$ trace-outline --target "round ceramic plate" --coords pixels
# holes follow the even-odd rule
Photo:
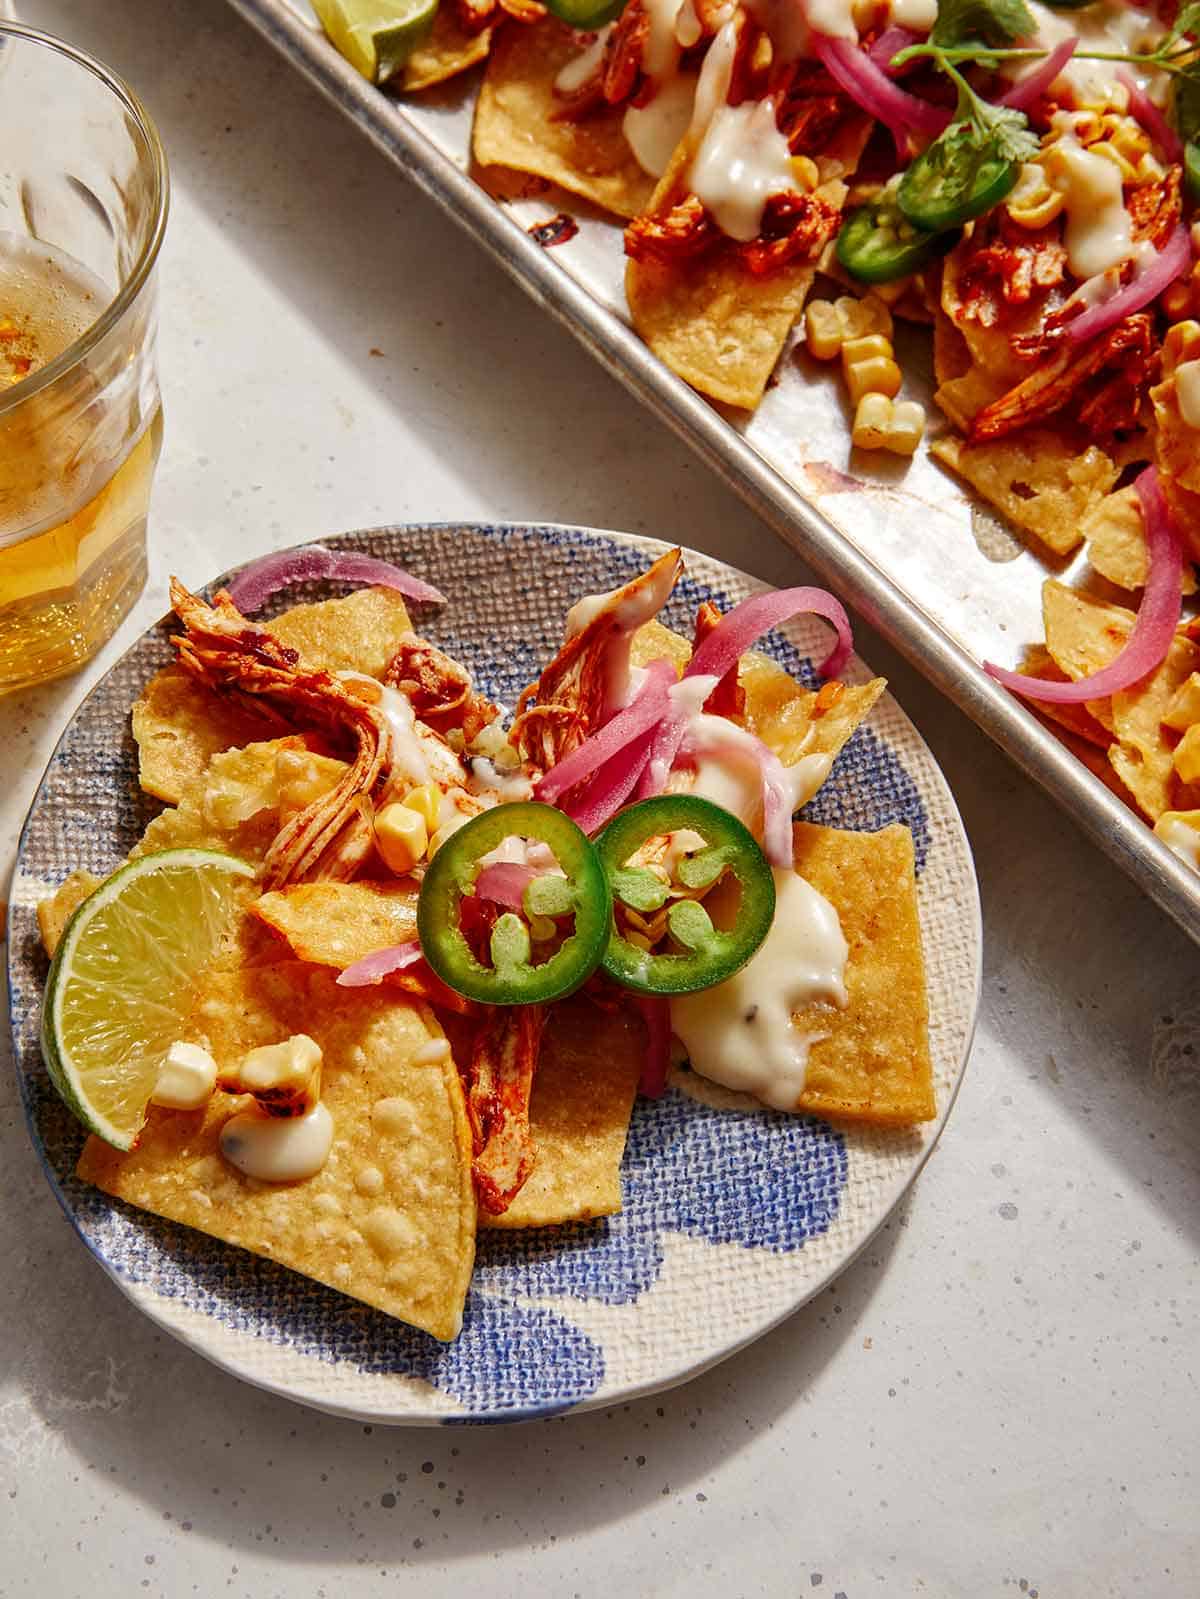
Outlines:
[[[663,1099],[635,1106],[622,1172],[623,1212],[606,1220],[556,1229],[482,1234],[462,1335],[449,1346],[271,1262],[116,1202],[73,1176],[83,1136],[48,1083],[38,1049],[38,1014],[47,965],[37,935],[35,904],[76,867],[107,874],[125,856],[157,806],[138,789],[128,711],[146,680],[172,657],[167,622],[146,633],[82,704],[55,751],[26,823],[12,887],[9,947],[11,1012],[16,1061],[30,1128],[55,1192],[86,1245],[134,1303],[162,1327],[237,1376],[320,1408],[374,1421],[421,1423],[520,1419],[607,1404],[681,1383],[761,1335],[823,1288],[877,1231],[923,1165],[949,1113],[968,1054],[978,1000],[981,932],[977,890],[969,849],[953,799],[926,746],[887,695],[842,751],[826,784],[803,815],[822,824],[868,830],[904,822],[914,835],[938,1119],[914,1131],[865,1130],[751,1108],[717,1108],[675,1084]],[[485,692],[508,704],[556,650],[571,602],[629,579],[667,546],[643,539],[562,526],[441,525],[376,529],[329,541],[390,559],[436,584],[449,598],[445,608],[417,608],[417,627],[471,669]],[[685,633],[705,598],[727,607],[762,585],[703,555],[687,554],[687,569],[663,618]],[[809,682],[830,641],[824,625],[806,617],[772,635],[766,646],[794,676]],[[274,609],[341,590],[309,585],[276,598]],[[858,682],[871,675],[857,659],[845,675]]]

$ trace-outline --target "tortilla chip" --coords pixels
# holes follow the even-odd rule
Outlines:
[[[760,401],[794,323],[803,308],[816,273],[816,263],[794,261],[763,277],[752,276],[734,254],[721,250],[712,257],[670,262],[629,260],[626,270],[626,296],[633,325],[646,344],[670,369],[702,393],[732,406],[753,410]],[[844,126],[817,164],[822,183],[815,192],[840,207],[847,191],[841,178],[855,169],[870,129],[865,120]],[[651,211],[665,210],[688,194],[686,175],[695,150],[693,136],[685,136],[648,204]]]
[[[844,1010],[815,1003],[793,1014],[798,1030],[821,1036],[811,1045],[805,1090],[797,1108],[817,1115],[868,1120],[874,1124],[907,1125],[936,1116],[928,1032],[928,1009],[917,905],[912,836],[907,828],[895,824],[874,833],[854,833],[800,823],[794,829],[796,870],[836,907],[850,951],[845,976],[850,1005]]]
[[[744,723],[788,766],[805,756],[822,753],[835,758],[868,714],[886,687],[886,679],[877,678],[866,684],[843,684],[833,701],[822,706],[819,692],[802,688],[778,663],[754,651],[744,655],[738,678],[746,693]]]
[[[294,1034],[298,1017],[323,1050],[322,1099],[336,1124],[333,1146],[323,1169],[310,1180],[284,1185],[252,1181],[221,1159],[218,1140],[224,1121],[249,1101],[218,1092],[202,1112],[173,1112],[153,1108],[135,1150],[125,1156],[95,1138],[88,1139],[77,1175],[119,1199],[275,1261],[448,1341],[458,1334],[473,1262],[476,1219],[470,1143],[459,1076],[448,1051],[433,1060],[429,1045],[444,1038],[428,1008],[374,992],[338,990],[329,972],[290,962],[249,972],[216,974],[192,1021],[191,1035],[206,1037],[220,1065],[231,1064],[250,1049]]]
[[[1029,707],[1041,716],[1055,723],[1078,738],[1106,751],[1112,740],[1111,717],[1111,701],[1105,701],[1107,725],[1101,723],[1085,704],[1063,704],[1052,702],[1029,701]],[[1066,682],[1072,680],[1055,663],[1045,646],[1032,646],[1027,651],[1019,669],[1021,674],[1044,681]]]
[[[222,697],[203,686],[178,666],[170,666],[153,677],[132,709],[132,730],[139,750],[139,781],[144,791],[173,805],[195,785],[213,754],[261,738],[272,726],[269,716],[259,716],[243,704]]]
[[[38,902],[36,913],[43,946],[48,957],[52,958],[68,923],[76,910],[101,883],[102,879],[85,870],[78,870],[66,878],[53,895]]]
[[[1081,531],[1087,546],[1088,560],[1096,572],[1119,587],[1133,592],[1144,585],[1148,570],[1148,558],[1142,514],[1135,488],[1131,485],[1105,496],[1086,516]],[[1193,570],[1185,562],[1181,587],[1184,594],[1195,593],[1196,585]]]
[[[476,33],[468,33],[461,27],[452,5],[439,6],[430,35],[408,58],[397,84],[404,92],[414,92],[439,84],[465,71],[486,57],[490,49],[494,28],[488,28]]]
[[[371,953],[415,938],[418,885],[409,878],[380,883],[362,879],[349,883],[317,882],[297,884],[262,896],[252,906],[252,915],[284,938],[298,959],[342,969]]]
[[[631,660],[634,666],[643,667],[654,660],[665,658],[672,661],[678,673],[682,674],[690,660],[692,652],[690,642],[655,619],[638,628],[631,642]]]
[[[1031,534],[1056,555],[1066,556],[1082,542],[1082,522],[1114,486],[1119,472],[1115,463],[1095,445],[1078,452],[1050,429],[1028,428],[1003,439],[968,446],[963,439],[948,434],[930,445],[932,455],[965,479],[990,504],[1006,515],[1015,526]]]
[[[252,863],[262,862],[278,831],[279,793],[276,762],[280,751],[305,751],[316,781],[332,788],[346,769],[343,762],[312,751],[304,735],[289,735],[214,754],[200,779],[173,810],[166,810],[150,822],[142,839],[130,853],[130,858],[169,848],[191,847],[224,850]]]
[[[472,146],[474,158],[481,166],[498,166],[535,174],[622,218],[635,218],[649,201],[655,182],[638,165],[623,132],[624,107],[598,110],[578,121],[555,120],[564,103],[552,86],[565,65],[578,55],[580,33],[550,18],[538,24],[503,29],[490,58],[476,105]]]
[[[534,1169],[506,1212],[497,1217],[480,1212],[481,1227],[504,1229],[536,1227],[591,1219],[620,1212],[621,1206],[619,1172],[644,1049],[639,1023],[628,1013],[602,1010],[582,998],[555,1007],[543,1041],[530,1107],[530,1127],[537,1154]]]
[[[1110,713],[1114,740],[1107,757],[1124,785],[1132,794],[1142,810],[1152,821],[1175,804],[1178,786],[1171,762],[1178,736],[1163,727],[1161,719],[1179,687],[1200,665],[1200,646],[1177,634],[1163,663],[1139,683],[1112,696]],[[1132,611],[1084,596],[1060,583],[1048,582],[1043,587],[1043,609],[1048,649],[1057,665],[1074,681],[1105,667],[1123,649],[1135,619]],[[1088,702],[1088,710],[1103,721],[1103,702]]]
[[[394,590],[380,587],[359,589],[343,597],[294,607],[269,621],[268,630],[285,644],[298,651],[307,667],[334,672],[350,670],[382,678],[402,639],[414,632],[403,597]]]

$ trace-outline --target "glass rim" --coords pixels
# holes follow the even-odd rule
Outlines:
[[[0,417],[50,385],[74,367],[110,333],[142,291],[154,267],[163,241],[170,202],[170,181],[165,151],[155,124],[141,100],[125,80],[86,51],[62,39],[8,18],[4,0],[0,0],[0,48],[7,36],[40,46],[77,64],[97,78],[129,112],[145,141],[155,189],[152,196],[153,218],[150,233],[130,273],[99,317],[54,359],[0,395]]]

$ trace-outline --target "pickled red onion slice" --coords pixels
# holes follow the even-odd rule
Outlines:
[[[896,24],[885,29],[867,51],[870,61],[890,78],[896,75],[890,67],[891,59],[901,51],[919,42],[920,35]]]
[[[607,824],[634,791],[650,758],[652,731],[647,731],[609,759],[594,776],[581,797],[566,808],[566,813],[589,838]]]
[[[437,589],[393,564],[359,552],[332,551],[322,545],[310,545],[269,555],[245,567],[229,585],[230,595],[240,611],[246,614],[256,611],[275,592],[300,582],[331,579],[390,588],[415,601],[445,604],[445,596]]]
[[[1192,247],[1187,228],[1181,223],[1162,252],[1154,256],[1149,265],[1107,299],[1086,309],[1078,316],[1062,325],[1066,338],[1072,342],[1082,342],[1097,336],[1153,301],[1192,265]]]
[[[1042,681],[985,662],[985,672],[1024,698],[1050,703],[1075,704],[1102,698],[1129,687],[1160,666],[1168,653],[1181,613],[1182,544],[1162,494],[1156,469],[1150,466],[1134,482],[1142,509],[1149,557],[1149,568],[1141,605],[1126,644],[1113,661],[1097,673],[1070,683]]]
[[[506,908],[518,911],[522,909],[525,888],[538,874],[531,867],[514,862],[495,862],[484,867],[475,879],[474,886],[476,896],[493,902]]]
[[[646,1028],[647,1044],[639,1082],[639,1091],[648,1098],[659,1098],[665,1092],[670,1062],[670,1040],[671,1036],[669,1002],[661,997],[639,996],[636,1002]]]
[[[879,65],[866,53],[848,40],[813,33],[813,48],[828,72],[849,96],[868,114],[884,123],[897,139],[910,131],[937,136],[953,121],[953,113],[945,107],[936,106],[899,88]]]
[[[998,104],[1008,108],[1025,111],[1033,104],[1059,75],[1074,53],[1078,40],[1068,39],[1060,42],[1044,60],[999,98]]]
[[[1173,164],[1183,161],[1183,143],[1160,109],[1139,85],[1134,75],[1122,67],[1116,71],[1116,76],[1129,92],[1129,110],[1158,145],[1167,161]]]
[[[837,676],[853,651],[853,638],[847,613],[839,601],[827,591],[806,585],[752,596],[732,608],[698,647],[685,672],[685,679],[703,674],[721,679],[766,632],[799,614],[812,612],[832,624],[837,634],[837,643],[818,669],[823,677]]]
[[[553,804],[569,790],[593,775],[612,757],[654,726],[668,709],[667,688],[675,679],[675,667],[665,659],[650,663],[645,670],[646,676],[630,703],[539,779],[534,790],[536,798]]]
[[[412,966],[422,959],[422,951],[419,941],[413,940],[373,952],[350,965],[341,972],[336,980],[338,986],[355,987],[378,985],[388,975]]]

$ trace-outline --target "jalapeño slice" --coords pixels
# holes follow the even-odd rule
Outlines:
[[[868,283],[883,283],[910,276],[921,268],[939,251],[949,247],[953,240],[915,227],[900,210],[892,193],[886,189],[877,199],[855,209],[845,219],[837,236],[836,252],[839,262],[855,278]]]
[[[546,0],[547,10],[561,21],[576,29],[583,31],[596,31],[619,17],[627,4],[627,0]]]
[[[596,852],[584,834],[563,812],[543,803],[531,801],[501,804],[475,817],[447,839],[432,859],[421,886],[416,927],[424,956],[441,981],[468,998],[491,1005],[520,1005],[549,1002],[573,993],[599,965],[607,942],[611,921],[611,896]],[[548,893],[526,892],[524,917],[510,910],[497,915],[484,934],[491,965],[479,960],[464,931],[465,907],[477,908],[474,887],[485,856],[514,835],[548,845],[565,876],[533,880],[554,885]],[[545,960],[534,962],[531,930],[540,931],[543,923],[572,917],[570,929]]]
[[[714,986],[737,972],[759,948],[771,926],[775,909],[775,887],[772,872],[752,834],[734,815],[702,797],[670,794],[638,803],[618,815],[597,838],[595,846],[612,892],[614,912],[633,911],[641,918],[665,912],[668,951],[661,953],[643,950],[625,936],[619,923],[626,918],[615,913],[603,963],[605,972],[618,983],[641,994],[659,996],[688,993]],[[669,885],[645,868],[628,864],[647,840],[685,831],[698,834],[704,846],[680,860]],[[736,879],[740,892],[734,925],[728,930],[716,927],[702,900],[691,895],[716,885],[727,872]]]
[[[1003,155],[994,139],[963,138],[953,125],[912,162],[901,178],[895,197],[900,212],[916,228],[933,233],[955,228],[993,208],[1010,193],[1018,179],[1021,164]]]
[[[1184,153],[1184,172],[1186,184],[1190,194],[1194,200],[1200,200],[1200,145],[1193,141],[1186,145]]]

